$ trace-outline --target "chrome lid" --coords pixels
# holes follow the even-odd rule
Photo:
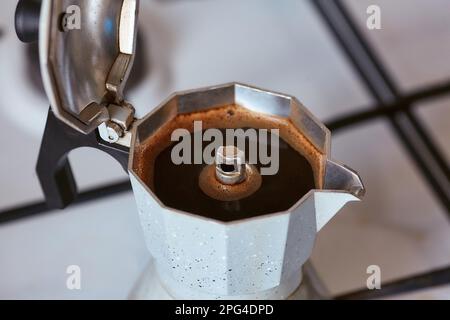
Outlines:
[[[79,131],[87,134],[109,119],[108,104],[122,105],[123,101],[122,92],[133,63],[137,25],[137,19],[139,0],[43,0],[41,12],[39,43],[41,69],[46,93],[50,101],[52,110],[58,118]]]

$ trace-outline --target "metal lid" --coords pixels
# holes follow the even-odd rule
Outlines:
[[[53,111],[58,118],[74,128],[84,133],[89,133],[110,118],[107,106],[111,104],[122,104],[123,100],[122,91],[133,63],[137,25],[137,17],[139,0],[44,0],[41,9],[40,31],[39,40],[41,70],[45,89]]]

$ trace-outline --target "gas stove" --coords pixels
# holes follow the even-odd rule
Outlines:
[[[140,31],[142,56],[150,58],[139,61],[137,71],[142,71],[131,84],[126,98],[136,107],[136,117],[142,117],[172,92],[236,80],[292,94],[299,97],[322,119],[339,115],[347,111],[354,111],[356,106],[369,106],[371,101],[362,90],[358,79],[349,72],[344,58],[336,54],[337,49],[328,37],[326,26],[318,20],[312,7],[307,4],[291,3],[275,8],[269,1],[263,4],[214,2],[203,4],[187,1],[162,2],[158,1],[141,1]],[[20,296],[51,297],[57,292],[60,297],[126,297],[139,271],[146,266],[145,249],[139,236],[123,238],[134,251],[128,252],[127,246],[110,234],[125,233],[120,230],[125,225],[130,234],[139,234],[138,220],[126,218],[123,212],[133,205],[132,196],[121,196],[116,199],[100,200],[97,205],[84,204],[80,207],[67,209],[66,214],[46,216],[22,223],[21,231],[39,235],[38,229],[67,231],[66,225],[70,223],[75,230],[86,230],[89,238],[97,240],[95,245],[72,234],[73,241],[47,250],[41,261],[40,280],[57,273],[62,275],[49,286],[49,291],[30,291],[16,294]],[[4,188],[1,206],[5,208],[40,199],[42,195],[33,170],[49,104],[43,93],[35,62],[37,49],[23,46],[17,41],[11,28],[15,2],[8,0],[2,13],[10,23],[1,25],[0,52],[9,63],[2,65],[2,88],[8,88],[14,83],[14,90],[5,90],[0,100],[4,128],[16,134],[3,138],[5,147],[15,151],[17,145],[22,145],[20,152],[14,151],[14,163],[8,158],[4,166],[15,175],[1,174],[8,182],[8,188]],[[102,154],[91,150],[77,150],[71,156],[80,189],[85,190],[126,177],[119,166]],[[99,291],[69,292],[58,283],[64,283],[66,266],[73,260],[84,266],[88,265],[88,276]],[[354,222],[365,218],[350,219],[344,214],[335,227],[331,227],[324,231],[333,239],[335,232],[346,229],[340,221]],[[92,266],[92,259],[82,256],[79,247],[92,246],[92,251],[103,257]],[[91,224],[102,225],[108,215],[102,212],[110,212],[116,218],[109,222],[110,229],[97,234]],[[5,294],[19,292],[10,271],[5,273],[8,278]],[[123,248],[120,257],[128,257],[130,263],[120,262],[108,248],[112,244]],[[338,138],[339,150],[352,149],[353,159],[365,160],[350,143],[340,143]],[[11,225],[3,227],[3,236],[11,243],[18,228]],[[125,282],[113,284],[109,281],[126,269]],[[427,199],[420,209],[437,212]],[[18,252],[19,261],[27,261],[27,251],[22,249]],[[29,249],[34,246],[32,238],[21,240]],[[326,265],[326,254],[316,254],[316,259]],[[52,239],[33,241],[44,248]],[[324,249],[327,235],[319,239],[318,245]],[[226,23],[230,13],[235,17],[233,25]],[[25,282],[22,287],[32,286],[39,279]],[[423,270],[440,264],[436,262],[423,265]],[[100,277],[95,270],[111,270]],[[302,28],[309,33],[300,33],[298,21],[302,21]],[[55,264],[56,251],[62,258]],[[445,221],[441,231],[437,234],[445,234]],[[273,45],[267,46],[266,39],[271,39]],[[211,55],[211,51],[223,53],[219,55]],[[16,108],[4,108],[11,103]],[[347,242],[342,235],[336,238]],[[394,157],[402,157],[395,150]],[[305,48],[304,43],[314,44]],[[135,59],[139,60],[139,48]],[[74,256],[65,250],[76,252]],[[411,252],[411,261],[416,261]],[[317,63],[323,67],[316,69]],[[338,90],[335,83],[340,83]]]

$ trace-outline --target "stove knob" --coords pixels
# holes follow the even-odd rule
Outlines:
[[[40,16],[41,0],[20,0],[16,8],[15,15],[15,27],[16,33],[18,37],[21,41],[26,43],[30,43],[38,41],[39,35],[39,24]]]

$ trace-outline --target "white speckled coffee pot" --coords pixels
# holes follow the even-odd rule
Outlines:
[[[364,188],[360,179],[354,171],[328,159],[330,147],[330,133],[296,98],[239,84],[233,83],[173,95],[150,114],[136,123],[134,130],[129,171],[141,222],[148,248],[153,258],[158,277],[168,297],[179,299],[288,299],[302,283],[302,267],[311,255],[317,232],[349,201],[357,201],[364,195]],[[327,155],[326,159],[323,190],[312,190],[287,211],[230,222],[217,221],[166,207],[142,181],[133,170],[132,163],[135,148],[162,125],[177,115],[235,103],[252,111],[289,118],[317,149]],[[150,295],[141,288],[137,298]]]

